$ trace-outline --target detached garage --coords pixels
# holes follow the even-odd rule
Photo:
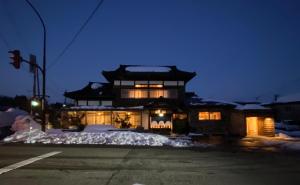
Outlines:
[[[273,115],[271,109],[262,106],[257,104],[244,104],[246,105],[241,105],[237,106],[235,111],[232,112],[231,118],[230,129],[229,129],[231,134],[233,135],[242,136],[247,136],[251,137],[256,136],[267,136],[272,137],[275,135],[275,131]]]

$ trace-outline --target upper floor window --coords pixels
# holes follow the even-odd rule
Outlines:
[[[117,80],[115,80],[114,83],[115,86],[120,86],[121,85],[121,81]]]
[[[124,86],[134,86],[134,81],[121,81],[121,85]]]
[[[164,81],[164,85],[167,86],[177,86],[177,81]]]
[[[87,105],[87,101],[85,100],[78,100],[77,105],[80,106],[86,106]]]
[[[143,98],[159,98],[161,97],[166,98],[175,99],[178,97],[176,89],[139,89],[121,89],[121,98],[132,98],[136,99]]]
[[[91,100],[87,102],[89,106],[99,106],[100,102],[95,100],[96,101],[93,100]]]
[[[221,120],[221,112],[199,112],[198,117],[199,120]]]

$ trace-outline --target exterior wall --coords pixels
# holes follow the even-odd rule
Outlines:
[[[235,111],[231,113],[231,119],[229,128],[229,132],[231,135],[240,136],[246,136],[246,127],[245,116],[243,112]]]
[[[142,127],[146,130],[150,129],[149,128],[149,111],[148,110],[144,110],[142,113]]]
[[[201,132],[207,134],[228,134],[228,129],[230,121],[230,111],[229,109],[219,108],[191,108],[189,114],[189,121],[190,131],[192,132],[196,131],[197,132]],[[199,120],[198,116],[199,112],[221,112],[221,120]]]
[[[275,121],[278,122],[279,122],[283,120],[292,120],[298,122],[300,125],[300,103],[291,103],[287,104],[279,104],[273,105],[271,106],[274,111],[275,117]]]

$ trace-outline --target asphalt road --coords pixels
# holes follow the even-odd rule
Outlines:
[[[267,152],[239,151],[205,150],[183,149],[158,148],[110,147],[97,147],[69,146],[65,147],[55,146],[8,145],[0,145],[0,169],[12,164],[47,153],[55,151],[61,151],[61,153],[32,163],[0,175],[0,185],[89,185],[93,184],[98,185],[131,185],[135,184],[154,185],[168,184],[173,185],[254,185],[260,184],[263,185],[300,185],[300,153]]]

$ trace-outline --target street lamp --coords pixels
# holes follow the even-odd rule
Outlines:
[[[34,107],[35,107],[39,106],[39,102],[36,100],[32,100],[31,102],[31,106]]]

